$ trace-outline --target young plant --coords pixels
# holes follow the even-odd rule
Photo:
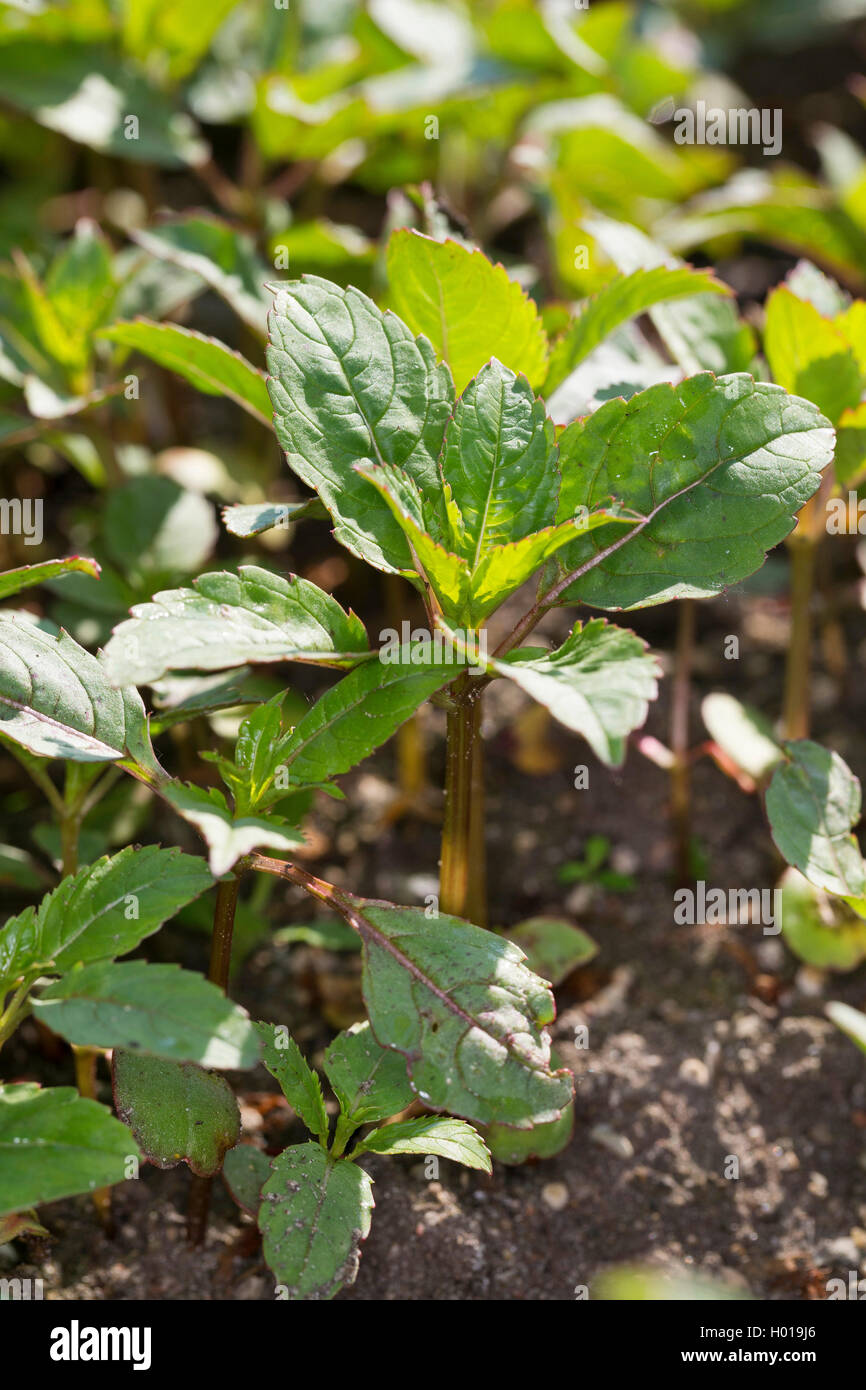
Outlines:
[[[415,1096],[400,1055],[378,1045],[368,1022],[341,1032],[324,1053],[323,1067],[340,1107],[332,1134],[318,1075],[311,1069],[285,1027],[257,1024],[264,1045],[263,1062],[278,1082],[290,1105],[313,1137],[309,1142],[289,1146],[272,1159],[251,1145],[239,1145],[225,1154],[224,1179],[237,1204],[256,1218],[263,1238],[264,1256],[277,1281],[277,1296],[288,1300],[330,1298],[356,1278],[360,1245],[369,1233],[373,1203],[372,1180],[358,1161],[367,1154],[410,1155],[444,1158],[490,1174],[490,1154],[481,1136],[465,1121],[427,1114],[386,1123],[413,1103]]]
[[[408,232],[397,232],[389,249],[392,283],[406,322],[359,293],[314,277],[276,287],[268,356],[275,427],[291,468],[316,492],[335,523],[335,537],[362,560],[411,582],[426,604],[430,653],[447,651],[460,667],[447,689],[446,807],[442,841],[440,908],[484,923],[481,701],[490,679],[511,679],[587,740],[601,760],[616,766],[656,691],[656,664],[638,637],[599,618],[578,624],[557,652],[522,645],[546,611],[575,602],[603,609],[634,609],[677,597],[708,597],[751,573],[791,528],[795,513],[815,491],[832,453],[832,431],[815,407],[742,373],[716,379],[708,372],[611,402],[557,434],[532,387],[560,381],[616,325],[662,299],[722,289],[709,275],[684,268],[633,274],[603,290],[551,351],[536,310],[502,270],[475,251]],[[206,617],[213,640],[206,669],[293,654],[272,631],[273,652],[246,631],[252,606],[228,577],[207,576],[197,588],[232,587],[234,601],[216,610],[185,589],[163,596],[118,629],[106,652],[116,680],[152,681],[172,669],[203,668],[198,622]],[[487,649],[487,624],[508,597],[534,577],[537,598],[492,653]],[[141,659],[124,661],[121,648],[133,640]],[[223,620],[232,627],[232,641],[221,641]]]

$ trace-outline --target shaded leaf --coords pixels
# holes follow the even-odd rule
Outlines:
[[[251,1216],[257,1216],[261,1200],[261,1188],[270,1175],[270,1160],[263,1151],[248,1143],[240,1143],[226,1153],[223,1163],[223,1178],[231,1196],[238,1205]]]
[[[825,1007],[826,1014],[862,1051],[866,1051],[866,1015],[846,1004],[832,1000]]]
[[[310,1132],[324,1144],[328,1143],[329,1125],[318,1075],[310,1067],[285,1027],[266,1023],[256,1023],[256,1030],[263,1044],[262,1062],[279,1084],[287,1100]]]
[[[523,953],[511,943],[458,918],[440,915],[432,932],[424,910],[377,903],[335,889],[329,902],[360,934],[363,946],[363,994],[376,1040],[406,1055],[412,1087],[429,1108],[446,1110],[478,1123],[502,1122],[521,1128],[555,1119],[572,1098],[571,1075],[565,1072],[550,1072],[548,1038],[541,1026],[553,1020],[554,1008],[550,990],[523,964]]]
[[[216,217],[196,213],[161,223],[149,228],[132,230],[132,239],[152,255],[197,275],[229,304],[252,331],[261,336],[266,335],[269,300],[265,288],[265,281],[270,271],[260,259],[250,238]]]
[[[353,1025],[335,1038],[324,1054],[324,1069],[344,1116],[357,1127],[369,1123],[388,1118],[404,1109],[415,1097],[408,1079],[405,1059],[402,1054],[381,1046],[376,1040],[369,1023],[365,1021]]]
[[[861,807],[860,783],[838,754],[807,739],[783,744],[785,760],[775,771],[766,794],[766,808],[773,840],[783,857],[817,887],[839,895],[860,898],[866,895],[866,867],[852,828],[860,819]]]
[[[575,969],[593,959],[598,953],[598,945],[584,932],[567,921],[547,916],[538,916],[527,920],[507,930],[506,934],[525,954],[529,968],[535,973],[555,986],[562,982]]]
[[[99,336],[140,352],[161,366],[177,373],[204,394],[228,397],[264,425],[270,426],[270,404],[264,375],[240,354],[216,339],[174,324],[158,323],[140,318],[131,322],[120,322],[100,331]]]
[[[114,1053],[112,1068],[115,1103],[119,1118],[128,1126],[145,1156],[159,1168],[173,1168],[183,1161],[199,1176],[209,1176],[219,1171],[226,1151],[236,1145],[240,1134],[240,1116],[237,1101],[225,1077],[208,1072],[191,1062],[172,1062],[119,1050]]]

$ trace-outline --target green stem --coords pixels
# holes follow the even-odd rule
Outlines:
[[[447,715],[445,808],[440,865],[440,912],[465,918],[481,926],[486,926],[486,867],[484,833],[483,779],[483,744],[481,734],[482,691],[468,676],[458,677],[450,689],[451,700]]]
[[[786,664],[782,727],[783,737],[788,740],[808,738],[809,733],[809,696],[811,640],[811,610],[815,562],[815,544],[809,539],[795,537],[788,542],[791,558],[791,629]]]
[[[218,885],[214,910],[213,928],[208,979],[226,993],[228,988],[231,959],[233,929],[241,879],[234,875],[231,879],[221,881]],[[190,1188],[187,1216],[187,1238],[190,1245],[201,1245],[205,1238],[209,1212],[213,1178],[193,1175]]]

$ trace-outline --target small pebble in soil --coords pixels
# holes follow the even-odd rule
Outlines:
[[[616,1156],[626,1160],[634,1156],[634,1148],[629,1138],[614,1131],[609,1125],[603,1123],[594,1125],[589,1133],[589,1138]]]
[[[803,996],[811,998],[819,997],[824,992],[826,984],[826,976],[824,972],[804,964],[796,973],[796,987]]]
[[[820,1199],[826,1198],[829,1190],[829,1185],[826,1177],[822,1174],[818,1172],[812,1172],[809,1177],[808,1188],[809,1192],[814,1196]]]
[[[704,1061],[693,1057],[689,1057],[684,1059],[680,1065],[678,1074],[681,1079],[692,1084],[703,1087],[708,1086],[710,1079],[710,1070]]]
[[[546,1205],[555,1211],[562,1211],[569,1202],[569,1193],[565,1184],[561,1182],[550,1182],[543,1186],[541,1196]]]

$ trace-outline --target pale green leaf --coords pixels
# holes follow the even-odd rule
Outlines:
[[[630,631],[608,624],[604,619],[593,619],[584,625],[578,624],[562,646],[550,654],[534,648],[519,649],[500,659],[490,658],[489,669],[513,681],[544,706],[565,726],[583,735],[601,761],[616,766],[624,761],[626,736],[645,722],[650,701],[656,697],[659,667],[643,641]]]
[[[439,357],[448,363],[459,393],[493,356],[538,386],[543,378],[547,354],[547,340],[537,307],[500,264],[491,263],[481,251],[469,249],[452,240],[438,241],[407,228],[393,232],[388,245],[388,270],[392,306],[411,329],[431,340]]]
[[[75,571],[85,573],[98,580],[101,568],[95,560],[81,556],[72,556],[66,559],[46,561],[18,568],[0,573],[0,599],[4,599],[22,590],[64,574]]]
[[[244,538],[250,538],[273,528],[287,529],[293,522],[307,518],[316,519],[327,518],[327,513],[317,497],[298,503],[276,503],[238,504],[224,507],[222,511],[223,521],[228,532],[233,535]]]
[[[119,625],[105,649],[107,671],[115,682],[150,683],[172,670],[216,671],[244,664],[307,660],[339,665],[357,660],[368,648],[364,627],[354,613],[348,613],[329,595],[310,582],[296,576],[285,578],[254,566],[242,566],[237,575],[219,571],[199,577],[191,587],[157,593],[150,602],[132,608],[132,617]]]
[[[262,337],[266,334],[269,299],[265,290],[265,281],[270,271],[258,256],[251,238],[216,217],[196,213],[131,232],[133,239],[151,255],[198,276],[227,302],[252,331]],[[160,13],[171,13],[164,5],[159,4]]]
[[[529,968],[535,973],[555,986],[561,983],[571,972],[594,958],[598,952],[598,945],[591,937],[568,921],[549,916],[536,916],[507,929],[505,933],[525,954]]]
[[[211,873],[218,878],[229,872],[237,861],[254,850],[275,849],[284,853],[305,844],[302,833],[278,817],[234,816],[221,792],[216,788],[205,789],[191,784],[174,783],[163,788],[161,793],[179,815],[198,830],[208,847],[208,862]]]
[[[659,266],[652,269],[639,269],[628,275],[617,277],[588,300],[572,323],[553,347],[543,393],[548,396],[615,328],[664,301],[694,296],[701,293],[730,294],[729,290],[709,272],[695,270],[687,266],[675,267]]]
[[[195,1061],[205,1066],[238,1069],[254,1066],[260,1049],[246,1012],[227,998],[220,989],[200,975],[173,964],[155,964],[139,961],[118,964],[102,961],[71,971],[33,1000],[33,1009],[46,1025],[75,1045],[130,1050],[175,1061]]]
[[[361,1144],[357,1146],[355,1153],[402,1154],[435,1155],[490,1174],[492,1170],[490,1153],[483,1139],[472,1126],[458,1119],[425,1116],[420,1118],[395,1123],[375,1130],[366,1136]]]
[[[857,405],[860,400],[864,383],[860,368],[842,330],[823,317],[813,305],[799,298],[784,285],[773,291],[767,300],[764,348],[774,380],[790,392],[813,402],[835,425],[844,411]]]

